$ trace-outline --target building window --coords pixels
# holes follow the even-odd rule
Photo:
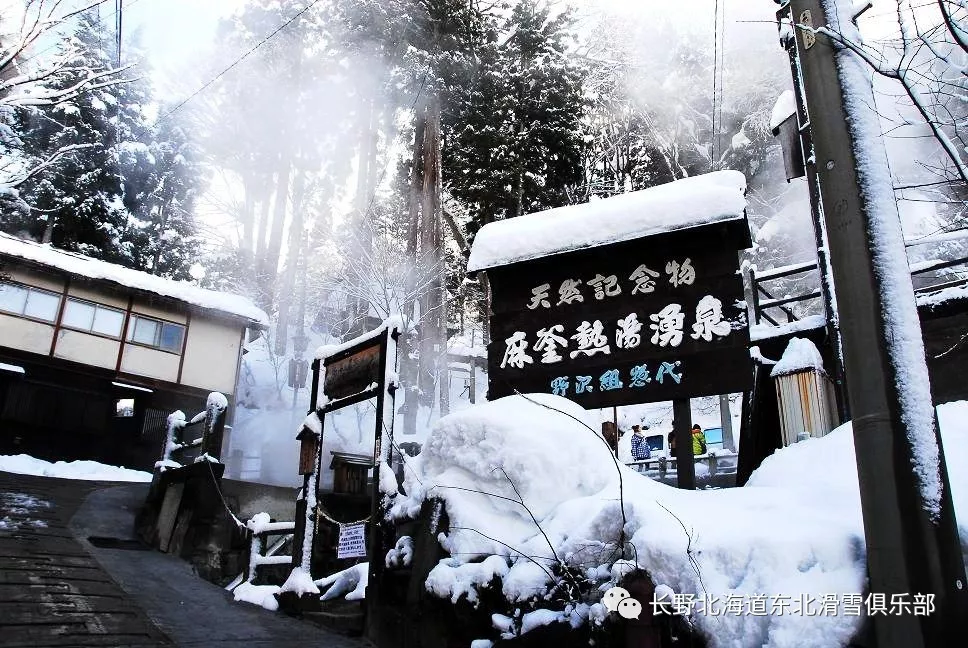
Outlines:
[[[96,304],[75,299],[69,298],[67,302],[61,324],[66,327],[113,337],[120,337],[123,327],[124,315],[123,311]]]
[[[120,399],[116,400],[116,417],[123,418],[127,418],[134,417],[135,413],[135,400],[132,398],[128,398],[124,399]]]
[[[0,283],[0,311],[51,322],[55,322],[60,303],[60,294],[36,288],[7,283]]]
[[[128,329],[127,340],[139,344],[149,346],[176,353],[180,353],[185,329],[183,325],[166,322],[149,318],[139,315],[132,315]]]

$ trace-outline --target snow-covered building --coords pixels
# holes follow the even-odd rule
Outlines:
[[[0,455],[25,453],[48,459],[91,459],[149,469],[160,454],[166,415],[178,408],[191,415],[204,409],[207,395],[214,390],[233,398],[246,330],[265,328],[268,317],[247,298],[204,289],[0,234]]]

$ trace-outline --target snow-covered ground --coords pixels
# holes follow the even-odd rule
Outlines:
[[[631,549],[625,555],[681,596],[716,597],[720,609],[729,596],[748,602],[765,596],[768,611],[777,599],[791,602],[783,614],[693,614],[692,619],[715,646],[844,646],[860,625],[861,617],[841,608],[838,614],[796,615],[794,604],[808,596],[816,610],[825,596],[841,604],[865,593],[865,544],[850,424],[844,425],[821,439],[810,439],[780,451],[765,461],[746,487],[713,491],[683,491],[662,485],[614,463],[603,440],[594,432],[599,421],[568,400],[544,395],[508,397],[441,419],[406,473],[407,496],[400,496],[391,509],[398,518],[416,514],[425,498],[438,497],[446,501],[451,527],[440,539],[453,558],[442,561],[431,573],[426,586],[444,598],[476,597],[476,588],[498,577],[510,611],[517,607],[540,609],[551,580],[547,566],[560,560],[581,570],[605,589],[614,583],[624,506],[625,535]],[[968,522],[968,401],[940,406],[939,410],[956,510]],[[596,623],[607,614],[602,604],[590,597],[567,608],[551,610],[559,620]],[[963,543],[968,542],[968,526],[960,526]],[[530,514],[542,525],[540,533]]]
[[[22,474],[82,480],[139,482],[151,482],[153,473],[104,464],[99,462],[82,460],[68,462],[60,461],[53,463],[26,455],[0,455],[0,471]]]
[[[1,492],[0,497],[0,531],[14,531],[24,528],[47,528],[47,522],[29,517],[33,511],[50,508],[51,503],[28,494],[15,492]]]

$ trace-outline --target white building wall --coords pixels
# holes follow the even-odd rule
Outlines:
[[[131,311],[136,314],[141,314],[146,316],[183,324],[188,323],[187,313],[160,307],[135,300]]]
[[[67,329],[61,329],[58,333],[58,339],[55,350],[54,357],[100,367],[111,369],[116,367],[120,343],[116,340]]]
[[[128,298],[112,292],[93,290],[89,288],[72,284],[67,291],[70,296],[112,307],[118,309],[125,310],[128,305]]]
[[[230,325],[193,316],[190,322],[184,364],[182,369],[181,384],[229,394],[235,393],[237,362],[240,351],[241,329],[238,325]]]
[[[123,354],[121,366],[123,372],[154,378],[171,382],[177,382],[180,355],[134,345],[126,344]]]
[[[13,281],[48,290],[59,293],[63,292],[64,286],[64,281],[55,276],[29,270],[24,268],[7,266],[4,271]]]
[[[0,345],[33,353],[47,355],[49,354],[55,326],[48,324],[0,313]]]

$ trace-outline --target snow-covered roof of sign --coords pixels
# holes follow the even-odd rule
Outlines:
[[[774,130],[789,117],[795,114],[797,110],[795,96],[792,90],[785,90],[778,98],[771,112],[770,125],[771,131]]]
[[[76,276],[111,282],[127,288],[151,293],[199,307],[239,317],[261,325],[268,325],[268,316],[248,298],[243,296],[200,288],[186,282],[171,280],[78,254],[23,240],[0,233],[0,256],[5,256],[53,268]]]
[[[688,178],[647,189],[623,194],[578,205],[566,206],[487,224],[478,233],[472,247],[467,270],[473,272],[542,257],[660,234],[744,217],[746,180],[740,171],[726,170]]]

